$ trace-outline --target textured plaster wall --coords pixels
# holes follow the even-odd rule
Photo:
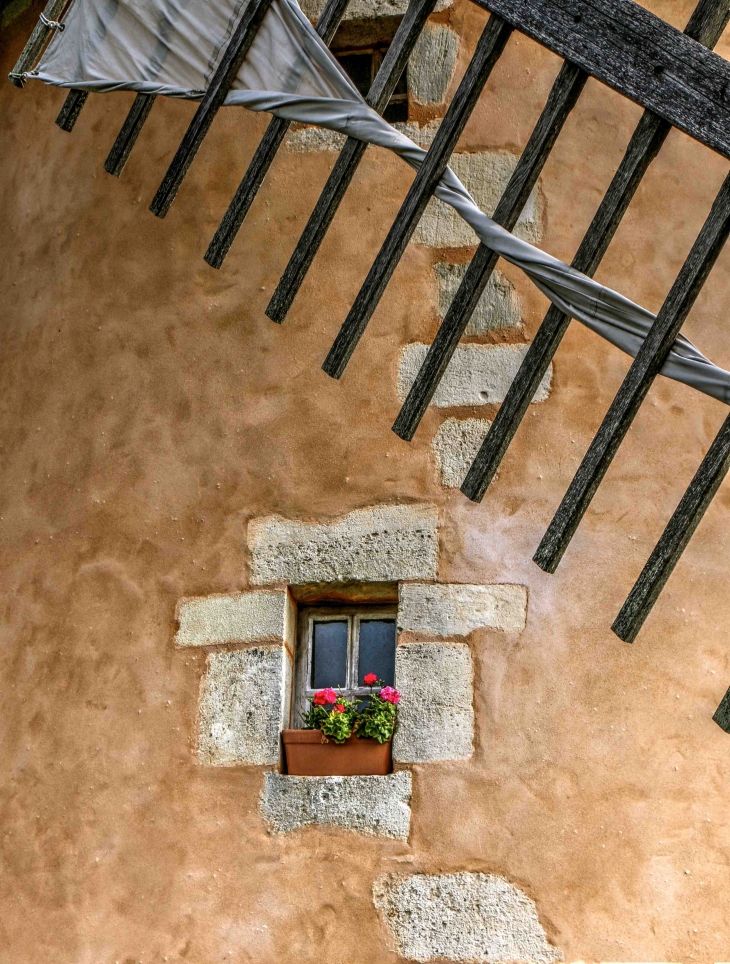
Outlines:
[[[0,479],[1,703],[0,776],[0,957],[17,964],[304,962],[398,964],[392,932],[372,897],[380,876],[484,874],[502,878],[531,899],[547,940],[568,961],[728,961],[727,891],[729,739],[710,718],[730,682],[728,564],[730,497],[722,487],[635,645],[626,647],[610,631],[611,622],[726,414],[723,406],[664,379],[657,380],[555,576],[535,568],[531,556],[628,367],[627,358],[576,324],[557,353],[549,397],[530,409],[490,491],[479,506],[441,484],[431,443],[446,419],[494,419],[498,403],[428,411],[411,445],[389,431],[400,406],[396,383],[402,347],[430,343],[440,319],[435,263],[465,263],[472,250],[410,245],[342,380],[327,379],[319,367],[412,181],[413,171],[381,150],[368,150],[284,326],[271,324],[263,311],[335,159],[333,153],[281,151],[221,272],[210,269],[201,258],[269,119],[221,110],[168,216],[160,222],[146,210],[196,106],[158,99],[120,181],[105,175],[102,165],[134,95],[90,96],[71,136],[53,124],[65,94],[30,84],[22,91],[0,84],[1,335]],[[525,585],[530,596],[527,626],[518,637],[479,628],[466,641],[473,667],[473,753],[466,759],[413,764],[410,833],[407,841],[312,825],[273,836],[259,809],[266,765],[201,766],[198,753],[198,700],[209,652],[174,646],[176,601],[250,590],[249,520],[273,516],[308,524],[333,523],[360,509],[382,504],[438,507],[441,583]],[[727,172],[727,162],[675,131],[654,162],[596,276],[654,311],[660,306]],[[589,81],[540,179],[542,247],[565,260],[572,258],[640,116],[638,108]],[[520,153],[559,69],[558,58],[515,34],[463,133],[460,153]],[[713,360],[730,367],[725,309],[730,293],[726,249],[684,327]],[[464,344],[515,345],[530,341],[548,305],[511,266],[499,263],[521,303],[522,326],[469,336]],[[438,15],[461,39],[449,101],[487,16],[462,0]],[[0,33],[0,69],[7,75],[42,6],[38,4]],[[682,29],[693,5],[666,0],[652,8]]]

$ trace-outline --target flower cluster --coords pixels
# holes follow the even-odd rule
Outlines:
[[[373,672],[364,676],[364,682],[372,691],[364,700],[357,702],[340,696],[334,688],[326,688],[318,691],[309,699],[310,709],[303,714],[305,729],[320,729],[324,737],[338,744],[344,743],[350,736],[375,739],[381,744],[386,742],[392,737],[397,717],[397,706],[402,696],[395,688],[383,684]],[[379,692],[372,690],[375,686],[380,687]]]

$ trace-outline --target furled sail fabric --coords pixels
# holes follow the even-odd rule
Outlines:
[[[120,90],[200,99],[210,81],[245,6],[245,0],[74,0],[65,21],[65,30],[56,32],[37,69],[28,75],[53,85],[100,92]],[[417,169],[427,153],[370,108],[337,63],[294,0],[273,0],[225,103],[331,129],[393,151]],[[447,168],[435,195],[456,209],[483,243],[523,271],[556,306],[634,357],[655,317],[650,312],[515,236],[486,216],[451,170]],[[713,364],[680,334],[661,372],[724,402],[730,402],[730,373]]]

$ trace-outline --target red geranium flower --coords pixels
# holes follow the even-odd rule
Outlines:
[[[334,711],[339,712],[337,713],[342,713],[346,710],[344,705],[340,703],[336,703],[334,706]]]
[[[386,686],[381,689],[380,694],[381,698],[397,706],[401,698],[401,694],[395,688],[388,686]]]
[[[369,673],[364,676],[364,685],[371,686],[378,682],[378,676],[374,673]]]
[[[314,704],[320,706],[337,702],[337,694],[335,690],[331,688],[325,688],[325,689],[318,691],[315,695],[313,700]]]

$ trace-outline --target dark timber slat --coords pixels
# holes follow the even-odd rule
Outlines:
[[[104,167],[107,172],[116,177],[120,177],[139,134],[155,102],[156,95],[138,93],[135,98],[125,120],[105,162]]]
[[[34,66],[54,28],[48,26],[39,19],[9,76],[10,82],[16,86],[22,88],[25,82],[23,75],[31,70]],[[48,21],[57,22],[62,14],[67,4],[67,0],[49,0],[44,9],[43,15]]]
[[[203,258],[211,267],[220,268],[245,218],[290,126],[291,121],[275,116],[271,121],[227,210]],[[332,42],[349,0],[328,0],[316,27],[317,32],[328,46]]]
[[[56,119],[56,124],[63,130],[67,132],[71,132],[82,109],[88,97],[88,91],[76,89],[71,89],[67,95],[66,99]]]
[[[725,732],[730,733],[730,688],[726,693],[713,716],[713,721],[717,723]]]
[[[521,366],[462,485],[462,492],[474,501],[480,501],[491,483],[522,419],[543,378],[569,324],[570,318],[555,307],[551,306],[530,346]],[[620,165],[596,213],[572,263],[573,267],[591,276],[595,273],[645,173],[671,130],[671,125],[646,111],[636,128]],[[730,18],[730,0],[700,0],[686,27],[687,33],[708,46],[715,46]]]
[[[612,626],[613,632],[627,643],[633,642],[695,531],[714,496],[730,468],[730,415],[722,426],[625,602]]]
[[[410,440],[426,410],[495,267],[498,256],[481,243],[455,295],[392,429],[403,439]],[[514,228],[568,115],[574,106],[589,76],[581,69],[571,64],[564,63],[554,83],[545,106],[494,213],[494,220],[510,231]]]
[[[720,252],[730,232],[730,174],[724,182],[699,235],[645,339],[542,540],[533,560],[547,572],[554,572],[569,542],[633,420],[654,379],[659,372],[677,335]]]
[[[422,165],[350,311],[337,336],[323,366],[324,371],[333,377],[340,378],[347,364],[437,185],[468,119],[488,78],[504,49],[512,28],[498,17],[492,16],[488,22],[477,45],[476,50]]]
[[[498,15],[518,29],[611,87],[723,155],[730,156],[730,64],[631,0],[473,0],[480,6]]]
[[[227,46],[226,50],[160,186],[149,208],[157,217],[164,217],[169,209],[186,174],[200,146],[237,75],[259,27],[271,4],[271,0],[250,0]]]
[[[363,156],[367,146],[365,142],[348,138],[326,183],[314,209],[266,309],[266,315],[275,322],[282,323],[303,281]],[[373,109],[382,114],[388,104],[425,22],[435,7],[436,0],[412,0],[386,54],[366,99]]]

